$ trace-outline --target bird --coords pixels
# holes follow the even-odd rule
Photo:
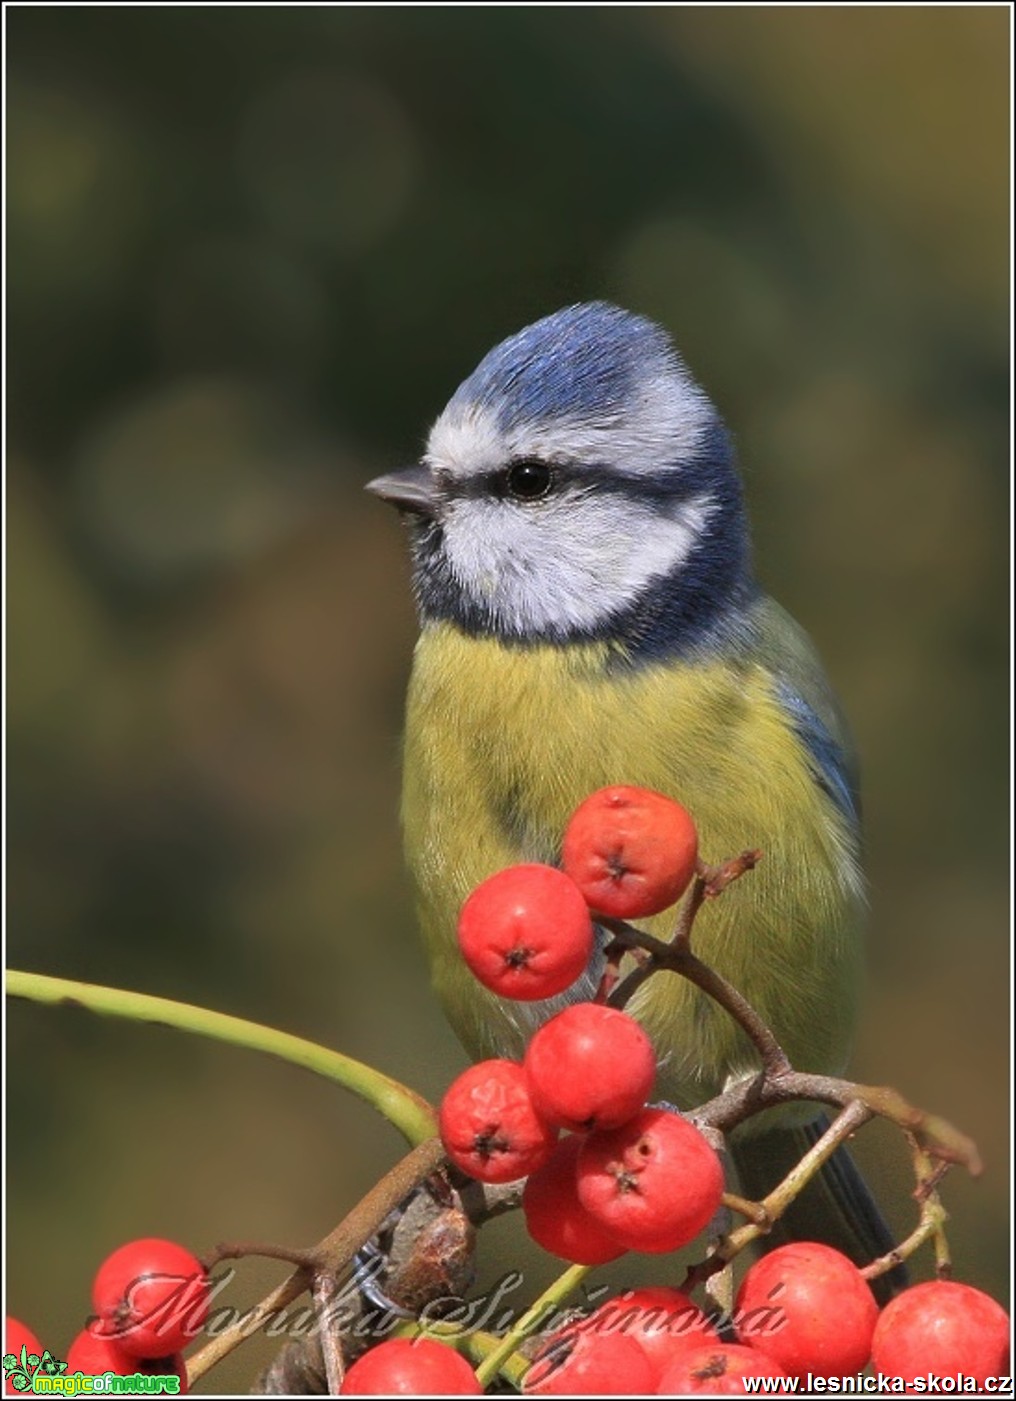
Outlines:
[[[799,1070],[839,1075],[847,1064],[858,1006],[866,910],[856,755],[839,705],[809,636],[755,579],[743,489],[730,432],[663,327],[603,300],[558,309],[497,344],[459,386],[431,428],[420,462],[371,480],[367,490],[396,507],[408,527],[414,596],[420,623],[406,701],[402,803],[404,843],[434,987],[457,1036],[473,1058],[520,1057],[534,1029],[570,1001],[594,996],[603,967],[603,932],[585,974],[563,994],[533,1004],[504,1000],[475,982],[456,948],[456,917],[472,889],[497,870],[523,861],[560,865],[562,837],[571,812],[593,791],[618,784],[643,786],[679,800],[694,816],[702,855],[715,862],[756,846],[764,855],[759,867],[702,908],[694,928],[694,951],[748,998]],[[682,977],[659,973],[642,985],[627,1008],[648,1030],[659,1058],[658,1089],[666,1101],[685,1113],[759,1068],[753,1047],[725,1011]],[[894,1242],[854,1160],[840,1148],[768,1240],[820,1239],[865,1265]],[[790,1170],[829,1122],[810,1104],[768,1112],[734,1132],[730,1148],[744,1192],[761,1198]],[[662,938],[675,929],[672,909],[636,924]]]

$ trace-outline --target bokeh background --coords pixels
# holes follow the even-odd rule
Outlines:
[[[973,1133],[989,1165],[981,1182],[947,1182],[957,1272],[1004,1298],[1008,1290],[1007,666],[1008,336],[1008,12],[1006,8],[36,8],[8,10],[8,963],[136,988],[264,1020],[335,1045],[435,1095],[464,1061],[429,992],[399,851],[397,736],[415,626],[397,520],[360,488],[375,473],[412,460],[441,405],[487,347],[528,321],[572,300],[605,296],[664,321],[733,427],[745,468],[761,578],[814,635],[845,703],[863,755],[872,906],[869,991],[855,1062],[858,1077],[890,1082]],[[344,1094],[282,1065],[171,1034],[18,1003],[8,1008],[7,1300],[59,1356],[86,1312],[93,1266],[117,1242],[164,1233],[201,1248],[225,1237],[307,1243],[323,1235],[400,1151],[395,1132]],[[877,1131],[859,1147],[900,1228],[910,1219],[904,1157]],[[485,1235],[484,1278],[526,1261],[534,1285],[550,1276],[507,1220]],[[272,1348],[256,1342],[209,1379],[209,1390],[242,1389]],[[255,1266],[236,1297],[249,1300],[279,1269]],[[634,1260],[626,1278],[661,1279],[660,1261]]]

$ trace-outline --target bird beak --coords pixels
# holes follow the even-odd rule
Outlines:
[[[406,511],[427,517],[436,515],[438,506],[438,495],[431,473],[423,466],[417,465],[412,467],[380,476],[367,483],[365,489],[392,504],[401,511]]]

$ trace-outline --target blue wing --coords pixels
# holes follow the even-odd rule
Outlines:
[[[833,801],[852,826],[859,827],[861,814],[856,768],[852,757],[833,736],[814,709],[788,683],[780,682],[777,686],[777,696],[790,718],[795,731],[805,745],[813,761],[816,780]]]
[[[775,696],[811,757],[815,779],[854,829],[859,826],[861,816],[857,764],[849,732],[814,646],[800,625],[770,597],[761,594],[746,618],[751,645],[751,655],[771,673]]]

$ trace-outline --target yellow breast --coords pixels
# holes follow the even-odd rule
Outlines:
[[[408,701],[403,809],[407,857],[418,889],[420,916],[437,989],[453,1026],[473,1055],[517,1054],[528,1026],[525,1008],[506,1006],[474,982],[458,955],[454,933],[458,910],[472,887],[495,870],[519,860],[556,861],[565,821],[584,796],[605,784],[633,782],[678,798],[696,818],[703,859],[717,862],[751,846],[765,853],[761,866],[704,909],[694,930],[696,951],[735,983],[776,1030],[795,1065],[828,1072],[841,1069],[848,1049],[859,960],[860,881],[846,824],[813,777],[807,753],[775,698],[771,674],[759,664],[723,660],[611,670],[606,645],[515,647],[465,636],[446,624],[426,627],[417,647]],[[647,983],[632,1010],[644,1021],[664,1059],[660,1091],[680,1103],[696,1102],[752,1063],[751,1051],[725,1015],[675,975],[661,974]],[[673,911],[645,923],[659,935],[673,929]]]

